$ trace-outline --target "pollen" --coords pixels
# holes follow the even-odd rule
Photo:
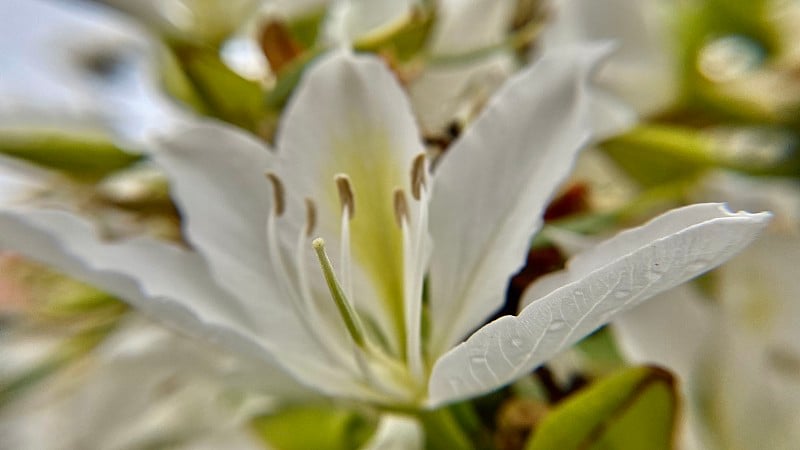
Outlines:
[[[424,153],[421,153],[416,156],[412,163],[411,176],[411,192],[415,200],[420,200],[422,191],[422,187],[426,185],[426,157]]]
[[[347,210],[348,218],[352,220],[355,212],[354,207],[354,195],[350,178],[345,174],[337,174],[334,179],[337,187],[342,209],[343,212]]]
[[[394,192],[394,207],[395,219],[398,226],[402,228],[404,222],[408,221],[409,213],[408,204],[406,198],[405,192],[400,188],[396,188]]]
[[[280,216],[284,213],[285,209],[285,190],[282,182],[279,177],[275,174],[271,172],[265,173],[266,178],[270,181],[273,187],[274,209],[276,216]]]

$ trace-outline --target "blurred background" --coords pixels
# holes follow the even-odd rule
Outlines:
[[[727,264],[636,309],[515,385],[474,402],[474,427],[482,437],[477,448],[523,449],[545,416],[592,385],[632,366],[647,367],[649,379],[663,381],[666,401],[630,394],[630,405],[642,404],[642,423],[667,423],[666,439],[645,448],[726,449],[800,449],[800,278],[795,273],[800,257],[800,1],[792,0],[130,0],[0,0],[0,175],[7,183],[30,188],[31,201],[67,208],[89,217],[108,240],[149,235],[183,244],[180,215],[171,200],[167,180],[150,158],[157,135],[204,116],[232,124],[267,142],[274,142],[284,106],[307,66],[330,50],[344,45],[381,56],[407,91],[432,162],[468,128],[497,87],[543,53],[592,42],[612,41],[615,49],[594,76],[608,98],[595,112],[600,133],[576,163],[574,172],[548,210],[544,230],[534,238],[525,267],[510,281],[503,314],[516,313],[521,291],[541,275],[562,268],[570,255],[618,231],[674,207],[695,202],[725,201],[735,210],[773,211],[774,222],[755,244]],[[253,391],[230,358],[173,333],[106,294],[0,248],[0,449],[284,448],[359,448],[377,427],[373,412],[320,400],[277,401]],[[297,440],[297,430],[315,423],[319,441]],[[652,411],[667,411],[661,420]]]

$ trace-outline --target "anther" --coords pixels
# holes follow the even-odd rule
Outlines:
[[[394,191],[394,207],[395,219],[398,226],[402,228],[403,222],[408,220],[409,214],[408,205],[406,199],[405,192],[400,188],[396,188]]]
[[[280,179],[277,175],[271,172],[266,172],[265,175],[268,180],[272,183],[273,189],[274,205],[274,209],[276,216],[280,216],[284,213],[285,209],[285,193],[284,189],[283,184]]]
[[[426,184],[426,157],[424,153],[421,153],[415,157],[412,163],[411,176],[411,183],[412,195],[415,200],[420,200],[422,187]]]
[[[345,174],[337,174],[334,178],[336,183],[341,205],[343,211],[347,210],[349,219],[352,219],[354,215],[354,196],[350,178]]]
[[[347,329],[353,340],[359,347],[364,348],[366,343],[363,328],[353,307],[345,295],[334,273],[333,268],[323,246],[325,245],[323,238],[317,238],[312,241],[312,245],[318,257],[328,288]]]
[[[316,226],[317,216],[316,207],[312,199],[306,197],[305,201],[306,209],[306,227],[305,231],[307,237],[310,237],[314,231]]]

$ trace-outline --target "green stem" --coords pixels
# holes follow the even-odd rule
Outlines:
[[[473,449],[472,440],[459,424],[450,408],[445,407],[432,411],[427,411],[420,414],[420,419],[425,427],[426,444],[425,448],[435,450],[469,450]]]

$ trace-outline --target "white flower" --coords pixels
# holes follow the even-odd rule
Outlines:
[[[715,174],[707,179],[704,197],[725,198],[736,204],[775,208],[776,218],[769,230],[748,249],[715,271],[714,289],[702,291],[687,285],[664,293],[661,297],[626,314],[614,322],[614,333],[622,351],[631,362],[660,364],[677,374],[686,400],[681,435],[681,449],[794,449],[800,437],[800,354],[798,321],[800,317],[800,283],[795,268],[800,256],[799,222],[800,192],[796,181],[776,179],[760,180],[739,176]]]
[[[430,171],[408,102],[392,74],[376,58],[339,51],[324,57],[309,68],[286,109],[275,150],[236,130],[211,123],[193,126],[166,138],[155,159],[169,174],[192,252],[144,238],[112,243],[100,241],[86,222],[62,212],[6,203],[0,212],[0,247],[13,248],[118,295],[143,310],[197,336],[217,342],[244,356],[286,371],[306,385],[327,395],[387,405],[433,407],[484,393],[517,379],[609,320],[615,314],[721,263],[749,243],[768,220],[769,214],[731,213],[719,204],[703,204],[675,210],[639,228],[620,235],[575,258],[567,271],[544,279],[524,294],[529,306],[472,332],[502,305],[507,281],[524,261],[531,236],[542,226],[541,213],[590,135],[589,103],[593,94],[586,81],[603,48],[564,48],[520,72],[501,88],[478,119]]]

